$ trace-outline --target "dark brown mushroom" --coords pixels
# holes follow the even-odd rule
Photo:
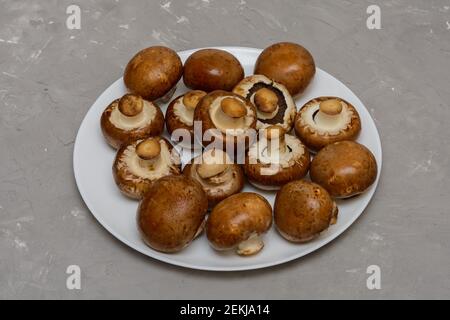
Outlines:
[[[193,180],[181,175],[182,176],[167,176],[156,181],[139,206],[137,217],[138,228],[143,239],[148,246],[156,250],[167,253],[172,253],[180,251],[189,245],[201,232],[205,223],[208,206],[207,198],[201,186]]]
[[[186,86],[189,88],[196,90],[202,90],[208,92],[219,90],[231,91],[236,84],[244,78],[244,71],[239,61],[230,53],[226,51],[217,49],[202,49],[194,53],[186,60],[183,79]]]
[[[126,67],[124,74],[124,81],[127,88],[133,93],[141,96],[148,100],[153,101],[159,99],[165,100],[164,102],[168,101],[175,91],[176,86],[183,73],[183,67],[181,59],[176,52],[169,48],[161,46],[154,46],[143,50],[136,54],[130,61]]]
[[[312,240],[318,236],[331,225],[337,222],[338,208],[326,190],[317,184],[302,180],[298,180],[287,184],[281,188],[277,194],[274,207],[274,218],[277,229],[284,238],[293,242],[303,243]]]
[[[378,169],[376,160],[371,151],[364,146],[354,141],[343,141],[330,144],[317,153],[316,157],[312,160],[310,175],[312,180],[326,189],[333,197],[340,198],[348,198],[363,193],[376,181]]]
[[[272,208],[268,201],[260,195],[255,193],[238,193],[224,200],[214,207],[208,219],[206,227],[206,231],[208,239],[213,248],[220,251],[235,249],[237,254],[244,256],[254,255],[261,251],[265,244],[262,240],[262,235],[266,233],[270,228],[272,224]]]
[[[302,93],[307,87],[315,75],[316,69],[313,57],[304,47],[294,43],[283,42],[271,45],[262,52],[258,58],[255,65],[254,74],[261,74],[275,81],[284,85],[289,91],[292,96]]]

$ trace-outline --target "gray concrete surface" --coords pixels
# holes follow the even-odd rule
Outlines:
[[[450,298],[450,180],[448,139],[450,135],[450,2],[442,0],[389,0],[383,1],[329,0],[325,1],[197,0],[178,1],[68,0],[0,0],[0,298],[86,299],[99,298],[427,298]],[[282,266],[254,272],[212,273],[182,269],[154,261],[131,250],[113,238],[91,216],[79,195],[73,178],[72,163],[73,144],[78,127],[89,107],[106,87],[119,77],[126,62],[138,50],[149,45],[164,44],[177,50],[216,45],[233,45],[261,47],[280,40],[290,40],[304,44],[314,55],[319,66],[345,82],[367,105],[376,121],[383,141],[384,167],[378,191],[370,206],[354,226],[330,245],[300,260]],[[73,263],[82,268],[82,291],[69,291],[66,287],[66,267]],[[67,5],[79,4],[82,10],[82,30],[68,30],[65,25]],[[369,291],[366,286],[366,268],[374,263],[382,270],[382,290]],[[366,7],[375,3],[381,7],[382,30],[369,30],[366,26]]]

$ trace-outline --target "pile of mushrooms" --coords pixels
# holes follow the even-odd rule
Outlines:
[[[334,199],[349,198],[365,192],[376,180],[378,169],[375,158],[369,149],[355,141],[361,130],[361,120],[355,107],[340,97],[319,97],[308,102],[298,112],[293,97],[305,91],[315,76],[315,63],[310,53],[297,43],[281,42],[266,48],[257,59],[253,75],[244,78],[244,70],[239,60],[227,51],[215,49],[203,49],[193,53],[183,64],[176,52],[166,47],[156,46],[142,50],[129,61],[124,73],[124,83],[129,92],[106,107],[101,117],[101,128],[107,143],[117,150],[113,168],[113,176],[119,190],[126,196],[140,201],[137,213],[137,226],[143,240],[152,249],[167,253],[180,252],[206,230],[206,237],[212,248],[218,251],[233,251],[242,257],[258,254],[264,247],[264,236],[271,228],[273,221],[280,235],[288,241],[299,243],[310,242],[338,221],[338,208]],[[190,149],[196,142],[202,149],[183,168],[177,148],[163,137],[164,123],[172,140],[178,143],[181,137],[187,141],[179,146]],[[276,192],[274,208],[260,193],[243,192],[246,180],[254,186],[267,192]],[[181,78],[190,90],[171,100]],[[165,103],[170,101],[164,117],[156,101]],[[242,165],[236,160],[236,151],[242,151],[245,159]],[[201,136],[197,136],[196,121],[201,124]]]

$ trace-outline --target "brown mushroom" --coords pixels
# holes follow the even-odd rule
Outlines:
[[[229,92],[218,90],[210,93],[201,100],[195,110],[194,115],[194,121],[202,121],[202,142],[205,147],[214,142],[217,149],[224,149],[231,144],[237,150],[240,148],[247,148],[252,143],[252,139],[255,135],[256,119],[256,109],[252,103],[239,95]]]
[[[364,146],[354,141],[341,141],[327,146],[317,153],[316,157],[312,161],[310,174],[311,180],[319,184],[327,190],[333,197],[340,198],[348,198],[365,192],[376,180],[378,170],[376,160],[371,151]]]
[[[313,240],[322,232],[337,221],[338,209],[335,203],[326,190],[317,184],[302,180],[298,180],[289,183],[282,187],[277,194],[274,206],[274,218],[275,224],[280,234],[289,241],[302,243]]]
[[[117,153],[113,168],[113,173],[116,184],[124,195],[134,199],[142,199],[155,181],[165,176],[175,174],[179,174],[181,170],[181,164],[179,155],[170,143],[165,139],[161,137],[154,137],[143,140],[139,140],[124,144]]]
[[[175,91],[176,86],[183,73],[183,67],[181,59],[175,51],[166,47],[160,46],[154,46],[143,50],[136,54],[130,61],[126,67],[124,74],[124,81],[127,88],[133,93],[141,96],[148,100],[152,101],[160,99],[164,102],[168,101]]]
[[[262,52],[258,58],[255,65],[254,74],[259,74],[264,75],[273,80],[284,85],[288,90],[292,96],[302,93],[306,88],[314,77],[316,70],[314,59],[307,49],[297,44],[286,42],[272,44]]]
[[[270,190],[277,190],[283,185],[291,181],[302,178],[307,174],[310,163],[310,155],[307,149],[297,137],[286,134],[283,128],[279,126],[271,126],[264,130],[264,134],[257,143],[251,146],[248,151],[244,167],[245,173],[250,183],[261,189]]]
[[[230,53],[226,51],[217,49],[202,49],[194,53],[186,60],[183,79],[185,84],[188,88],[210,92],[216,90],[220,90],[231,91],[236,84],[244,78],[244,71],[242,66],[239,61]]]
[[[160,109],[156,104],[146,100],[139,96],[131,94],[126,94],[121,98],[114,101],[106,108],[101,117],[101,126],[103,134],[106,140],[113,148],[117,149],[121,147],[124,143],[153,136],[159,136],[164,131],[164,116]]]
[[[206,227],[207,238],[214,249],[221,251],[235,249],[237,254],[243,256],[247,256],[256,254],[262,250],[264,246],[262,239],[262,235],[266,233],[270,228],[272,224],[272,209],[268,201],[260,195],[255,193],[240,193],[231,196],[224,200],[214,207],[208,219]]]
[[[257,129],[261,129],[273,125],[278,125],[283,127],[287,132],[291,131],[296,113],[297,112],[295,103],[289,92],[284,85],[275,82],[263,75],[254,75],[245,78],[234,87],[233,92],[246,98],[252,102],[256,106],[258,119],[257,124]]]
[[[335,142],[347,140],[355,140],[358,136],[361,130],[361,121],[358,113],[354,106],[348,102],[340,98],[334,97],[319,97],[308,102],[301,108],[296,117],[295,122],[295,131],[297,135],[311,151],[316,152],[326,146]]]
[[[166,112],[166,126],[168,131],[171,136],[174,134],[175,139],[175,135],[178,140],[178,134],[184,137],[184,133],[180,131],[177,135],[177,130],[187,130],[190,138],[189,143],[191,145],[195,143],[194,136],[194,113],[195,109],[199,102],[206,94],[206,92],[198,90],[194,90],[186,93],[174,99],[169,105]]]
[[[206,217],[208,206],[207,198],[201,186],[196,182],[184,176],[167,176],[156,181],[141,203],[138,209],[137,220],[138,228],[143,239],[148,246],[158,251],[168,253],[172,253],[180,251],[190,244],[202,231]]]
[[[209,149],[200,156],[196,158],[189,164],[187,164],[183,170],[183,174],[199,182],[207,194],[210,208],[214,206],[219,202],[232,195],[240,192],[244,186],[244,177],[243,172],[240,166],[233,163],[228,155],[220,149]]]

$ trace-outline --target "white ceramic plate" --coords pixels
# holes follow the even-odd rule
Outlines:
[[[338,223],[331,227],[318,238],[308,244],[293,244],[284,240],[273,228],[264,238],[265,247],[258,255],[244,258],[231,253],[220,253],[213,250],[209,245],[204,235],[194,241],[188,248],[177,254],[165,254],[152,250],[142,242],[137,231],[135,219],[138,203],[122,196],[114,182],[111,169],[115,154],[114,150],[107,145],[103,138],[100,127],[100,118],[103,111],[110,102],[126,93],[126,89],[121,78],[102,93],[90,109],[80,127],[74,149],[74,169],[76,181],[80,192],[89,209],[99,222],[114,236],[132,248],[146,255],[171,264],[196,269],[219,271],[230,271],[256,269],[277,265],[299,258],[320,248],[339,236],[360,216],[374,194],[378,181],[365,193],[359,197],[337,202],[340,208]],[[381,145],[376,126],[367,109],[354,93],[338,80],[324,71],[318,69],[315,78],[304,94],[296,102],[298,108],[311,99],[321,96],[339,96],[353,104],[361,115],[362,131],[358,141],[368,147],[374,154],[378,163],[379,175],[381,171],[382,157]],[[221,49],[231,52],[241,61],[247,75],[252,74],[254,64],[261,50],[252,48],[232,47],[222,47]],[[264,195],[273,205],[275,196],[275,192],[263,192],[248,185],[243,190],[258,192]],[[180,52],[180,57],[184,60],[197,49]],[[180,81],[175,97],[187,90]],[[167,105],[160,106],[165,114]]]

